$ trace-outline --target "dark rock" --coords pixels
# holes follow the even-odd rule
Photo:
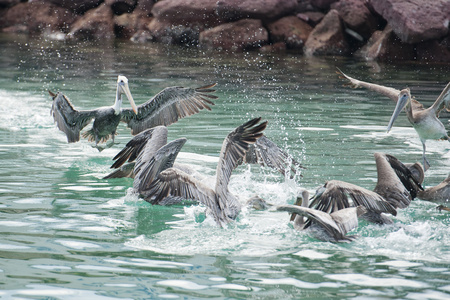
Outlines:
[[[340,0],[310,0],[310,3],[315,7],[321,9],[326,10],[330,8],[331,4],[336,2]]]
[[[272,43],[284,42],[288,48],[295,49],[302,49],[309,35],[313,28],[305,22],[299,19],[295,16],[289,16],[280,19],[274,22],[267,24],[267,28],[269,32],[270,39]]]
[[[68,38],[71,38],[79,40],[90,40],[107,39],[111,39],[115,37],[114,28],[113,13],[109,5],[103,4],[98,7],[89,11],[81,17],[71,26],[71,30],[68,35]]]
[[[120,15],[125,13],[129,13],[133,12],[133,11],[137,5],[137,0],[105,0],[105,4],[111,7],[112,10],[115,15]]]
[[[152,20],[146,14],[140,11],[136,12],[129,14],[130,13],[123,14],[119,16],[114,16],[113,20],[115,28],[115,36],[120,38],[129,39],[137,33],[138,31],[147,29],[147,25]]]
[[[416,47],[417,55],[417,59],[419,60],[431,62],[441,62],[450,63],[450,37],[446,37],[448,38],[440,42],[435,40],[417,44]]]
[[[8,27],[8,31],[14,31],[15,29],[19,32],[27,32],[32,34],[41,33],[45,31],[60,31],[67,32],[69,28],[70,24],[74,22],[77,16],[72,11],[49,3],[45,3],[42,1],[35,1],[31,2],[26,2],[20,3],[6,10],[0,19],[0,28],[4,28]]]
[[[316,26],[322,19],[326,15],[320,12],[301,12],[303,13],[298,13],[297,16],[300,19],[306,22],[312,26]]]
[[[344,35],[344,31],[338,12],[335,10],[330,10],[320,23],[312,30],[305,44],[304,51],[305,55],[345,55],[349,54],[349,47]]]
[[[226,23],[200,33],[199,44],[203,47],[211,49],[226,50],[235,51],[233,52],[242,51],[251,48],[260,47],[268,42],[268,32],[263,26],[261,20],[249,19],[244,19],[230,23]]]
[[[332,4],[331,7],[337,10],[341,18],[346,25],[351,29],[356,32],[360,35],[366,40],[370,38],[372,34],[377,28],[377,23],[375,17],[371,13],[369,9],[366,5],[366,0],[342,0]]]
[[[382,31],[375,31],[374,33],[365,46],[358,51],[355,55],[363,58],[367,60],[372,60],[387,61],[391,62],[407,60],[413,60],[415,56],[414,46],[403,42],[397,37],[390,26],[386,26],[386,28]]]
[[[283,42],[278,42],[273,44],[267,45],[265,45],[260,48],[259,47],[259,52],[264,53],[276,53],[285,52],[287,48],[286,49],[286,44]]]
[[[149,36],[150,36],[152,41],[167,44],[195,45],[197,46],[200,32],[204,29],[204,26],[200,25],[197,23],[189,23],[185,25],[179,24],[173,24],[172,22],[159,19],[154,17],[148,25]]]
[[[104,0],[45,0],[45,2],[49,2],[61,7],[66,8],[75,12],[79,14],[82,14],[91,9],[98,7]]]
[[[215,12],[217,0],[166,0],[164,1],[159,1],[155,3],[152,9],[152,14],[159,20],[168,22],[172,24],[183,25],[189,27],[189,24],[201,24],[208,27],[216,26],[220,23]]]
[[[447,35],[449,31],[450,9],[450,0],[444,0],[370,0],[370,3],[376,12],[386,19],[388,23],[397,35],[403,42],[410,43],[417,43],[433,39],[438,39]]]
[[[136,8],[136,10],[144,12],[147,15],[151,15],[151,11],[154,5],[156,0],[138,0]]]
[[[271,20],[285,16],[295,11],[297,4],[297,0],[218,0],[216,10],[219,17],[225,20],[236,20],[244,18]]]
[[[0,0],[0,8],[4,8],[11,7],[20,3],[22,1],[20,0]]]

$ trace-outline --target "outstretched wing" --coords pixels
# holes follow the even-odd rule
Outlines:
[[[135,177],[134,172],[135,163],[133,162],[131,163],[130,163],[123,165],[103,178],[103,179],[120,178],[128,177],[129,178],[133,178]]]
[[[278,171],[285,176],[289,173],[290,178],[294,177],[290,173],[293,172],[295,176],[299,169],[306,169],[288,154],[282,150],[273,142],[264,135],[257,139],[256,143],[249,145],[249,148],[244,157],[243,162],[251,164],[258,164],[262,166],[267,166]]]
[[[197,113],[203,109],[211,110],[210,106],[215,104],[209,99],[217,99],[217,96],[210,94],[216,90],[210,89],[217,84],[209,85],[197,88],[171,87],[166,88],[156,95],[153,98],[137,107],[137,115],[130,109],[122,109],[122,121],[127,123],[128,127],[132,129],[132,134],[134,135],[139,133],[146,129],[161,125],[167,126],[176,122],[180,119]]]
[[[95,116],[97,110],[91,110],[79,111],[75,109],[69,99],[63,94],[59,92],[55,94],[49,91],[49,93],[53,98],[53,102],[51,110],[51,114],[56,122],[58,129],[62,131],[66,134],[68,142],[71,143],[76,142],[80,140],[80,132]]]
[[[439,117],[439,114],[441,110],[445,108],[448,111],[450,111],[450,82],[449,82],[441,93],[440,95],[431,107],[435,112],[437,117]]]

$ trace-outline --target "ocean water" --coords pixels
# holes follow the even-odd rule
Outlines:
[[[206,182],[213,186],[216,166],[223,138],[233,129],[251,118],[259,116],[268,121],[266,135],[305,166],[301,175],[290,180],[267,168],[245,165],[237,168],[231,178],[230,189],[242,202],[256,194],[276,205],[292,203],[301,187],[312,193],[329,179],[343,180],[371,189],[375,186],[377,178],[373,152],[390,153],[404,162],[421,161],[422,145],[403,112],[388,135],[386,128],[395,105],[388,99],[366,90],[347,88],[335,72],[338,67],[353,77],[398,88],[410,87],[414,95],[426,106],[431,105],[449,80],[448,66],[428,64],[380,64],[341,58],[306,58],[298,54],[270,55],[254,53],[228,54],[150,44],[108,43],[100,45],[29,39],[21,36],[0,35],[0,158],[0,299],[7,299],[260,299],[340,298],[345,299],[450,299],[450,214],[435,210],[438,204],[417,199],[393,218],[395,225],[378,226],[362,221],[352,233],[360,236],[354,242],[343,244],[323,243],[307,233],[294,231],[288,214],[272,210],[258,211],[245,207],[236,221],[223,228],[216,227],[201,205],[165,207],[153,206],[130,193],[131,179],[103,180],[115,156],[131,137],[130,130],[120,123],[116,140],[118,144],[99,153],[86,139],[69,145],[64,134],[57,129],[50,114],[51,100],[46,90],[60,91],[68,96],[76,108],[87,109],[110,105],[114,102],[117,74],[127,75],[134,99],[139,105],[167,86],[201,86],[215,81],[217,99],[213,108],[169,126],[169,140],[185,136],[188,140],[178,158],[207,177]],[[450,171],[450,143],[443,141],[427,141],[427,156],[432,166],[426,173],[425,186],[433,186],[442,181]],[[442,113],[441,120],[449,128],[449,113]]]

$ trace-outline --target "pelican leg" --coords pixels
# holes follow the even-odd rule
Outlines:
[[[424,171],[427,171],[429,169],[430,165],[426,157],[426,149],[425,140],[422,140],[421,138],[421,140],[423,147],[423,163]]]

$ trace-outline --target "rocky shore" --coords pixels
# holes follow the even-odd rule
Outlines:
[[[158,1],[148,0],[0,0],[0,30],[4,32],[46,36],[46,38],[80,40],[127,39],[140,43],[160,43],[185,45],[220,51],[249,51],[274,52],[293,51],[311,56],[333,55],[338,56],[355,56],[370,60],[393,62],[405,60],[450,63],[450,0],[162,0]]]

